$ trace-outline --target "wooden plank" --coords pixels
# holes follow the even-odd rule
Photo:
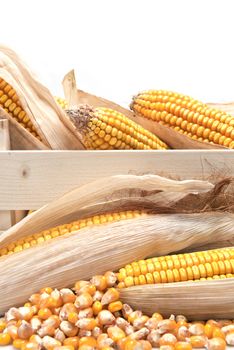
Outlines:
[[[36,209],[52,200],[57,198],[75,187],[101,177],[120,174],[139,174],[152,173],[171,177],[177,179],[186,179],[190,178],[199,179],[217,179],[218,177],[233,176],[234,172],[234,151],[204,151],[200,150],[188,151],[184,150],[182,151],[65,151],[42,151],[30,152],[26,151],[10,152],[0,152],[0,162],[1,166],[0,177],[0,210],[7,210]]]
[[[10,148],[10,143],[9,128],[9,124],[7,119],[0,119],[0,150],[9,150]]]
[[[9,127],[9,123],[7,119],[0,119],[0,150],[9,150],[10,148],[10,144]],[[12,221],[12,213],[11,211],[3,210],[4,211],[0,211],[0,231],[2,231],[11,227]]]
[[[0,210],[0,233],[5,230],[11,227],[12,225],[12,220],[11,211],[7,210]]]
[[[3,210],[5,211],[0,211],[0,230],[4,230],[7,229],[18,222],[26,215],[26,211],[9,211]],[[10,137],[9,127],[9,123],[8,119],[0,119],[0,150],[10,150],[11,146]]]

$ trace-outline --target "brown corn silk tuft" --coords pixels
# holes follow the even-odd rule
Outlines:
[[[64,111],[57,103],[47,88],[40,83],[36,77],[14,51],[4,46],[0,46],[0,117],[7,117],[10,121],[13,132],[10,137],[13,139],[12,146],[16,149],[22,148],[27,149],[84,149],[78,137],[74,133],[74,128],[72,124]],[[22,138],[27,138],[29,142],[23,142]],[[18,134],[22,133],[21,138]]]
[[[108,212],[115,212],[119,210],[145,210],[149,214],[135,219],[125,220],[87,228],[49,241],[23,251],[0,258],[1,278],[0,301],[0,312],[4,312],[10,307],[24,302],[27,295],[34,293],[43,286],[49,285],[53,287],[60,288],[74,284],[79,279],[86,279],[96,274],[101,274],[108,270],[117,270],[131,261],[133,257],[138,260],[151,256],[158,256],[189,248],[193,249],[211,243],[230,240],[234,238],[233,228],[234,220],[234,212],[221,212],[212,203],[212,193],[221,196],[225,186],[215,186],[209,182],[196,180],[176,181],[154,175],[137,176],[133,175],[120,175],[99,180],[82,186],[47,205],[23,219],[23,220],[0,236],[0,243],[1,249],[21,238],[65,223]],[[176,204],[192,195],[195,206],[193,210],[184,208],[177,210]],[[13,291],[16,284],[18,288],[17,296]],[[224,193],[233,184],[229,182]]]

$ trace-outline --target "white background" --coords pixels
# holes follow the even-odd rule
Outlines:
[[[70,69],[75,68],[80,88],[115,101],[123,105],[128,105],[132,95],[143,89],[166,89],[181,92],[202,100],[218,102],[234,100],[234,0],[228,0],[106,0],[0,0],[1,9],[0,26],[0,43],[10,46],[17,51],[55,95],[62,95],[61,81],[65,73]]]

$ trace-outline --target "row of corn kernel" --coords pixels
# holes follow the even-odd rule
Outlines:
[[[214,279],[233,278],[234,274],[234,248],[233,247],[183,254],[171,255],[147,259],[133,262],[120,269],[117,275],[119,283],[118,288],[128,287],[141,284],[168,283],[174,282],[208,280]]]
[[[172,316],[168,319],[163,319],[162,315],[155,313],[150,317],[145,315],[139,310],[134,310],[127,304],[123,304],[119,298],[119,292],[116,288],[117,278],[115,273],[109,271],[102,275],[95,276],[89,281],[78,281],[72,289],[64,288],[59,290],[48,287],[44,288],[38,293],[32,295],[24,306],[17,308],[11,308],[0,321],[0,345],[7,345],[12,343],[14,347],[23,350],[38,350],[42,349],[51,350],[84,350],[101,349],[110,350],[114,349],[125,350],[149,350],[157,346],[162,350],[189,350],[204,347],[210,350],[225,350],[226,344],[234,346],[234,323],[230,320],[210,320],[206,322],[195,322],[189,323],[184,316]]]
[[[20,124],[33,135],[39,139],[41,139],[36,130],[29,117],[23,109],[21,103],[15,90],[6,81],[1,78],[0,79],[0,107],[1,107],[9,114]]]
[[[98,225],[128,219],[136,218],[144,214],[144,211],[136,210],[125,211],[109,213],[98,215],[92,217],[79,220],[71,222],[71,223],[58,226],[35,234],[28,236],[24,237],[20,240],[11,243],[4,248],[0,249],[0,256],[8,255],[19,252],[34,246],[40,244],[57,237],[65,235],[89,226]]]

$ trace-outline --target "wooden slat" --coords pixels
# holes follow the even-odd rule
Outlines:
[[[36,209],[54,199],[80,185],[96,179],[102,177],[119,174],[139,174],[152,173],[171,177],[177,179],[186,179],[190,178],[199,179],[215,179],[234,175],[234,151],[206,151],[198,150],[196,151],[77,151],[73,152],[67,151],[42,151],[30,152],[26,151],[10,152],[0,152],[0,162],[1,166],[0,177],[0,210]]]
[[[8,150],[10,149],[10,145],[9,128],[9,124],[7,119],[0,119],[0,150]]]
[[[0,119],[0,150],[9,150],[10,148],[10,144],[9,127],[9,123],[7,119]],[[0,231],[4,230],[10,227],[11,227],[12,221],[12,213],[11,211],[3,210],[4,211],[0,211]]]
[[[0,211],[0,230],[4,230],[7,229],[18,222],[26,215],[26,211],[11,211],[3,210],[5,211]],[[0,150],[10,150],[11,146],[10,135],[10,130],[11,130],[8,119],[0,119]]]

